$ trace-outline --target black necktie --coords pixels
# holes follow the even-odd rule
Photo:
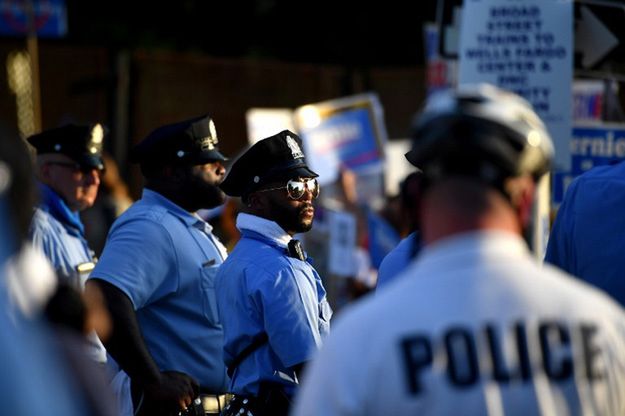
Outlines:
[[[305,261],[305,256],[299,240],[293,239],[288,243],[288,253],[290,257],[296,258],[300,260]]]

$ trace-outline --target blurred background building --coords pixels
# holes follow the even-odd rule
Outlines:
[[[320,1],[306,5],[284,0],[252,0],[225,2],[190,0],[175,2],[119,1],[35,0],[33,25],[39,30],[35,47],[27,41],[29,0],[1,0],[0,5],[0,29],[7,28],[0,36],[0,58],[7,68],[0,72],[0,123],[18,131],[18,104],[28,86],[16,87],[15,80],[30,76],[27,51],[36,51],[38,63],[39,93],[41,125],[33,128],[51,128],[67,122],[103,121],[111,132],[106,148],[115,158],[135,197],[140,187],[135,170],[126,164],[128,148],[158,125],[204,113],[210,113],[215,120],[222,147],[226,154],[235,155],[247,142],[245,114],[248,109],[256,107],[294,108],[305,104],[375,90],[385,110],[385,118],[390,140],[406,137],[411,118],[425,96],[423,22],[435,20],[436,2],[384,2],[370,5],[354,1]],[[43,31],[44,25],[59,24]],[[66,16],[53,14],[60,9]]]

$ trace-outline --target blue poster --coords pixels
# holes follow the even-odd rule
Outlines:
[[[380,162],[380,153],[369,118],[367,109],[357,109],[339,113],[324,120],[318,127],[308,130],[303,133],[307,140],[310,140],[312,147],[317,155],[335,157],[344,165],[351,170],[356,171]]]
[[[558,205],[561,202],[567,187],[574,178],[585,172],[595,166],[618,163],[625,160],[625,125],[617,124],[610,125],[575,127],[570,141],[571,167],[571,171],[555,170],[553,180],[553,202]]]
[[[312,170],[319,174],[319,182],[324,185],[334,182],[338,177],[341,169],[348,169],[358,175],[382,172],[384,157],[382,148],[386,140],[386,133],[382,116],[382,108],[375,94],[363,94],[358,96],[345,97],[320,103],[303,106],[296,110],[297,127],[304,144],[307,161]]]

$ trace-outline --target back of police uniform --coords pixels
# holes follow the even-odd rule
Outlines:
[[[524,259],[522,243],[494,237],[482,244],[499,246],[493,253],[501,256],[500,264],[482,265],[465,245],[458,247],[459,252],[449,258],[438,246],[435,253],[422,252],[426,259],[411,266],[397,283],[378,294],[376,304],[364,303],[340,316],[323,348],[323,361],[313,363],[302,384],[304,393],[294,415],[454,415],[622,415],[625,409],[625,329],[623,313],[618,306],[598,291],[592,290],[553,268],[541,269],[529,259]],[[448,267],[451,263],[458,266],[456,270]],[[449,271],[442,273],[442,264]]]
[[[421,216],[426,244],[416,261],[397,279],[397,283],[374,297],[342,313],[331,334],[306,375],[294,415],[377,415],[381,414],[470,415],[625,415],[625,314],[608,296],[552,267],[537,265],[521,234],[521,206],[510,186],[517,185],[516,190],[528,191],[547,168],[554,152],[545,128],[526,102],[491,86],[477,86],[433,97],[418,121],[412,151],[407,156],[410,162],[424,169],[428,186],[422,209],[428,214]],[[469,196],[484,198],[458,207]],[[438,221],[435,229],[426,219]]]

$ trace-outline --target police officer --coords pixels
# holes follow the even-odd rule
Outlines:
[[[417,123],[409,161],[423,169],[426,181],[419,219],[425,247],[395,284],[343,314],[307,372],[294,415],[483,415],[625,415],[625,314],[609,297],[552,267],[536,264],[521,234],[529,222],[536,179],[548,169],[553,155],[552,142],[541,121],[524,99],[490,85],[469,85],[431,97]]]
[[[132,149],[131,160],[139,163],[145,182],[142,198],[121,215],[112,226],[100,260],[88,281],[87,288],[99,287],[105,295],[114,324],[114,331],[106,347],[123,370],[130,376],[135,413],[150,415],[173,415],[184,409],[195,409],[200,391],[217,408],[223,400],[228,381],[223,360],[222,346],[223,334],[215,303],[214,280],[217,269],[227,255],[225,248],[212,232],[212,227],[195,214],[199,209],[216,207],[224,202],[225,196],[218,186],[225,176],[224,157],[218,149],[218,140],[213,119],[206,115],[157,128]]]
[[[101,156],[105,131],[101,124],[89,125],[76,125],[70,124],[31,136],[27,140],[36,150],[37,177],[40,182],[41,202],[33,216],[30,233],[35,246],[40,247],[55,267],[60,278],[69,281],[77,287],[82,287],[89,273],[93,269],[94,260],[84,235],[84,227],[78,213],[94,205],[104,166]]]
[[[52,264],[56,271],[60,286],[48,303],[49,316],[58,323],[74,326],[80,331],[83,325],[85,333],[89,331],[87,322],[95,322],[87,317],[104,316],[102,328],[106,328],[108,323],[107,317],[98,313],[104,306],[97,302],[84,304],[81,295],[88,274],[93,269],[95,260],[86,240],[83,225],[80,218],[80,212],[92,206],[96,198],[104,165],[101,156],[106,129],[100,124],[86,125],[69,124],[64,126],[44,131],[26,139],[36,150],[36,172],[40,185],[41,202],[35,209],[30,228],[30,237],[34,246],[42,251]],[[88,352],[95,361],[102,363],[107,361],[105,349],[92,331],[88,338],[89,345]],[[96,295],[91,299],[99,299]]]
[[[331,312],[320,277],[308,261],[306,254],[293,235],[311,230],[314,214],[313,201],[319,194],[318,175],[306,165],[299,136],[286,130],[255,143],[235,162],[221,187],[228,195],[241,198],[246,210],[237,216],[237,227],[243,235],[217,273],[216,284],[218,305],[224,328],[224,357],[232,378],[230,388],[235,397],[223,415],[251,414],[256,415],[286,415],[303,367],[321,344],[323,336],[328,332]]]

